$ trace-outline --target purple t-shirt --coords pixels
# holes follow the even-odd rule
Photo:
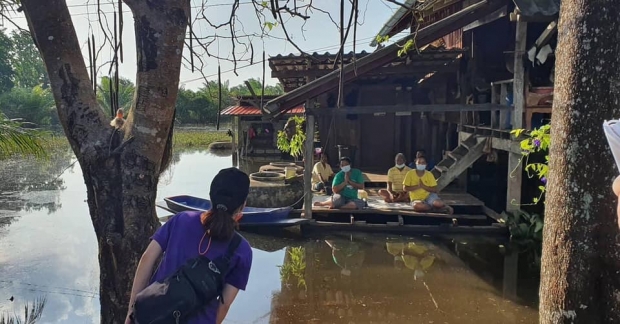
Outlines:
[[[201,212],[182,212],[170,219],[153,235],[152,239],[158,242],[164,252],[164,257],[151,281],[162,281],[173,273],[190,259],[198,256],[199,244],[205,232],[200,220]],[[244,237],[231,260],[229,270],[225,277],[225,282],[241,290],[245,290],[248,281],[252,260],[252,249]],[[209,324],[216,323],[218,301],[213,301],[188,322],[188,324]],[[209,259],[214,259],[222,255],[226,252],[229,242],[217,241],[213,240],[206,254]],[[200,251],[204,252],[208,244],[208,235],[204,240]]]

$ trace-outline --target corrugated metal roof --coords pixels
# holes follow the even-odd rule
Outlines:
[[[561,0],[513,0],[515,4],[521,13],[527,16],[535,16],[539,15],[548,16],[552,16],[558,13],[560,8]]]
[[[220,115],[239,116],[248,116],[261,115],[262,113],[260,109],[256,107],[252,106],[229,106],[222,111]],[[288,114],[304,114],[305,110],[304,105],[300,105],[293,108],[286,113]]]
[[[399,6],[398,10],[393,14],[391,18],[387,21],[379,32],[369,45],[374,48],[377,44],[377,37],[383,37],[391,33],[393,28],[411,11],[402,6]],[[409,7],[409,8],[413,7],[417,0],[406,0],[403,6]]]
[[[304,59],[310,56],[314,58],[335,58],[338,54],[337,52],[335,53],[326,52],[322,54],[317,52],[314,52],[310,55],[290,53],[287,55],[278,54],[278,55],[270,57],[268,60],[273,61],[271,60],[290,59]],[[364,56],[371,53],[365,52],[367,51],[363,51],[355,54],[356,57]],[[353,51],[349,51],[349,52],[344,54],[345,58],[348,57],[353,57],[354,53]]]

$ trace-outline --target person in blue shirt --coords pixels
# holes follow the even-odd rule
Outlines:
[[[422,157],[424,157],[427,162],[427,170],[429,171],[433,169],[435,165],[431,158],[427,156],[425,150],[423,149],[421,149],[416,152],[416,156],[414,160],[409,165],[410,168],[415,169],[416,167],[415,161],[419,158]]]
[[[331,198],[323,202],[315,202],[313,206],[322,207],[327,207],[333,209],[361,209],[365,206],[365,202],[358,198],[358,190],[364,189],[364,180],[362,172],[358,169],[351,168],[351,160],[347,157],[342,157],[340,160],[340,167],[341,169],[335,176],[332,183],[332,188],[333,194]]]

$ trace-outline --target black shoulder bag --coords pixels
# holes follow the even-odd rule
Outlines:
[[[225,254],[212,261],[205,256],[199,256],[191,259],[173,274],[161,282],[156,281],[137,294],[133,308],[133,321],[137,324],[177,324],[184,323],[193,315],[219,297],[220,302],[224,303],[222,294],[224,283],[224,278],[229,269],[230,260],[241,242],[241,235],[235,232]]]

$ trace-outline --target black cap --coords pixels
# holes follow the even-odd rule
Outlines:
[[[210,197],[212,204],[212,209],[217,209],[230,212],[231,213],[241,206],[246,201],[249,191],[250,180],[247,174],[233,167],[220,170],[211,183],[210,192]]]

